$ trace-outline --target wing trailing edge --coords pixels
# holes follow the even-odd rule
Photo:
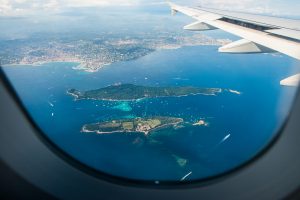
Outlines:
[[[252,43],[244,44],[244,48],[252,46],[257,46],[260,50],[255,53],[273,52],[270,49],[287,55],[296,59],[300,60],[300,20],[292,20],[280,18],[262,16],[258,15],[224,11],[199,7],[191,8],[192,7],[180,6],[173,3],[169,3],[172,10],[176,12],[180,12],[197,20],[198,21],[184,27],[185,30],[200,31],[217,29],[221,29],[225,31],[238,36]],[[230,51],[221,51],[228,48],[228,46],[224,46],[220,52],[232,52]],[[242,41],[238,41],[232,45],[240,44]],[[242,54],[245,51],[241,51]],[[245,53],[249,53],[247,50]]]

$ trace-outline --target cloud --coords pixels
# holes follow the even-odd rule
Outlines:
[[[129,6],[149,5],[164,4],[165,2],[161,0],[0,0],[0,16],[13,16],[32,15],[44,13],[51,13],[55,12],[60,11],[67,8],[82,7],[88,7]],[[283,14],[284,15],[293,13],[298,14],[298,10],[300,6],[299,0],[230,0],[232,1],[224,0],[187,0],[185,1],[177,1],[177,3],[182,4],[203,5],[201,6],[210,7],[232,10],[246,11],[250,12],[272,14]]]
[[[58,1],[56,0],[47,0],[43,1],[35,0],[0,0],[0,15],[3,16],[16,16],[32,14],[40,12],[49,11],[54,11],[58,9],[60,5]]]
[[[50,13],[66,8],[79,7],[84,7],[107,6],[128,6],[137,5],[139,1],[129,0],[41,0],[0,0],[0,16],[8,16],[27,15],[45,12],[46,11]]]
[[[83,7],[100,6],[130,6],[137,5],[138,1],[128,0],[66,0],[63,2],[64,6],[71,7]]]

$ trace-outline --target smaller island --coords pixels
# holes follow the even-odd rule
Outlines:
[[[193,122],[193,126],[205,126],[205,127],[209,126],[209,123],[202,119],[198,121],[194,123]]]
[[[75,89],[71,89],[67,91],[68,94],[73,96],[76,100],[92,99],[93,100],[116,101],[133,101],[141,99],[150,98],[173,97],[178,97],[196,95],[216,95],[222,92],[222,89],[218,88],[202,88],[189,86],[183,87],[177,87],[173,86],[167,87],[159,87],[141,86],[130,84],[121,84],[117,85],[114,85],[99,89],[95,90],[86,91],[82,92]]]
[[[146,135],[156,130],[170,127],[175,126],[179,124],[184,122],[182,118],[166,117],[152,117],[150,118],[143,118],[127,119],[115,120],[104,122],[97,123],[93,124],[87,124],[83,126],[82,131],[82,132],[89,133],[105,134],[118,133],[129,133],[131,132],[142,133]]]

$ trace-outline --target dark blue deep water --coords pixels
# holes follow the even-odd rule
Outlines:
[[[180,49],[158,51],[137,60],[112,64],[96,73],[89,73],[71,69],[77,64],[73,63],[51,63],[40,66],[8,66],[4,69],[26,107],[40,128],[44,131],[45,135],[66,152],[76,159],[102,172],[122,177],[141,180],[179,181],[186,175],[185,180],[196,180],[220,174],[240,165],[257,155],[274,138],[288,113],[297,89],[280,86],[279,81],[300,71],[299,64],[286,56],[262,55],[226,55],[217,53],[217,47],[185,47]],[[130,83],[148,86],[187,86],[206,87],[230,89],[240,91],[240,95],[228,92],[221,93],[217,96],[206,96],[202,95],[176,98],[149,99],[137,102],[107,102],[86,100],[80,101],[74,101],[72,97],[65,94],[67,90],[73,88],[81,90],[97,89],[117,83]],[[189,122],[195,122],[203,119],[209,123],[209,127],[199,126],[190,126],[176,130],[172,128],[157,131],[148,136],[138,133],[100,135],[80,132],[81,128],[84,124],[123,118],[145,117],[146,116],[163,116],[180,117]]]

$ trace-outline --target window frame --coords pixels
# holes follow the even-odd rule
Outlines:
[[[173,199],[180,199],[190,197],[189,199],[211,198],[221,196],[225,199],[233,194],[240,199],[246,199],[250,197],[257,199],[263,199],[275,197],[285,197],[299,187],[300,183],[300,160],[297,154],[300,150],[300,123],[297,123],[300,118],[300,95],[299,88],[289,117],[284,123],[280,131],[267,147],[251,160],[238,167],[220,175],[211,177],[197,181],[185,182],[163,182],[159,183],[151,181],[139,181],[122,178],[102,173],[76,160],[66,153],[47,138],[35,123],[22,104],[15,91],[9,82],[5,74],[0,66],[0,159],[20,175],[34,185],[41,189],[58,198],[91,199],[109,197],[122,197],[141,198],[145,199],[162,198],[167,196]],[[66,191],[61,190],[65,187]]]

